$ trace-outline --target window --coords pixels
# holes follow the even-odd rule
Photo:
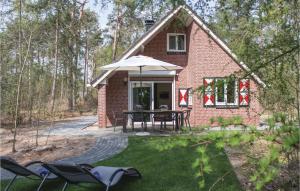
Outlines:
[[[167,35],[167,51],[170,52],[185,52],[186,50],[186,36],[185,34],[169,33]]]
[[[234,107],[248,107],[250,103],[250,79],[223,78],[219,78],[210,77],[206,78],[203,78],[203,103],[204,107],[217,107],[221,108]]]
[[[234,79],[216,79],[216,87],[215,91],[216,97],[216,106],[221,106],[228,105],[237,106],[238,104],[238,96],[237,85],[237,81]]]

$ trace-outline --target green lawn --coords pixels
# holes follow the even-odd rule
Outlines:
[[[127,149],[118,155],[108,160],[96,163],[95,165],[122,166],[132,166],[138,169],[144,177],[141,179],[127,179],[110,190],[127,191],[186,191],[200,190],[198,184],[199,180],[196,177],[197,169],[192,167],[194,162],[199,154],[197,153],[195,148],[180,142],[177,137],[131,137],[129,140],[129,145]],[[201,190],[208,190],[216,180],[232,168],[223,150],[217,150],[213,144],[212,144],[207,147],[207,151],[212,169],[210,174],[205,176],[205,188]],[[214,186],[213,190],[227,191],[228,190],[242,190],[242,189],[234,173],[231,173],[225,177],[225,179]],[[25,179],[23,180],[18,180],[11,190],[20,190],[27,191],[36,189],[39,182]],[[89,184],[85,184],[80,187],[76,186],[71,186],[68,190],[78,191],[93,190],[106,190],[99,185]],[[59,190],[62,185],[62,181],[55,181],[53,182],[49,182],[44,186],[44,190]],[[8,182],[2,182],[1,185],[3,186]]]

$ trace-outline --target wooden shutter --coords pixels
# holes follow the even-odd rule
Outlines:
[[[249,106],[250,100],[250,79],[240,79],[239,84],[239,105],[242,106]]]
[[[215,105],[215,101],[214,88],[214,79],[212,78],[204,78],[204,91],[203,102],[205,107],[210,107]]]
[[[188,89],[186,88],[180,88],[179,91],[179,106],[182,107],[187,107],[188,105]]]

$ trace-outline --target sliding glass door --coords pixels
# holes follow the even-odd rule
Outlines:
[[[168,109],[172,109],[174,95],[173,97],[173,88],[172,82],[158,82],[154,81],[148,82],[144,82],[141,84],[137,81],[133,81],[135,82],[130,82],[130,105],[129,109],[132,110],[136,110],[142,107],[145,110],[150,110],[159,109],[160,105],[164,105],[168,107]],[[151,115],[147,116],[147,121],[150,122],[151,120]]]

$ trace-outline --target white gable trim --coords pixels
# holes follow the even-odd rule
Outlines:
[[[227,52],[242,68],[248,72],[250,72],[251,71],[248,66],[247,66],[242,62],[238,62],[237,56],[230,50],[228,46],[213,33],[203,22],[196,14],[194,14],[192,10],[188,7],[184,5],[181,5],[177,8],[160,22],[155,28],[149,30],[152,30],[136,44],[130,49],[121,57],[120,61],[126,59],[131,56],[135,54],[139,49],[139,48],[143,46],[145,42],[147,42],[154,35],[171,19],[182,9],[184,9],[195,21],[204,30],[223,48],[223,50]],[[113,72],[113,70],[110,70],[104,75],[91,85],[95,87],[105,79],[109,76],[109,74]],[[266,88],[266,84],[256,75],[252,72],[250,75],[261,85]]]
[[[124,55],[122,57],[120,60],[126,59],[127,58],[131,56],[138,51],[141,46],[155,34],[171,19],[178,13],[183,6],[181,5],[170,14],[162,21],[147,35],[133,47]]]
[[[103,76],[93,83],[90,85],[95,88],[98,84],[106,84],[106,80],[105,80],[112,71],[111,69],[110,71],[106,72]]]

